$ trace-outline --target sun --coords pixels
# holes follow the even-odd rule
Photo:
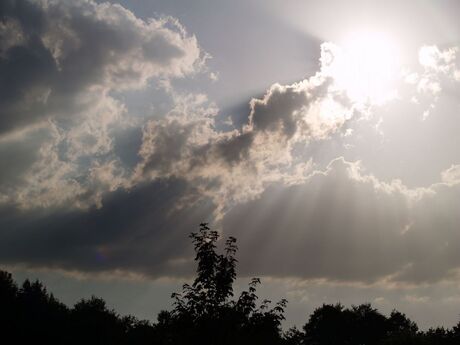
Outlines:
[[[333,76],[338,87],[346,91],[347,95],[354,101],[364,104],[381,104],[390,99],[395,97],[395,82],[400,70],[399,57],[397,46],[389,36],[383,33],[377,32],[368,32],[364,31],[351,34],[346,37],[339,45],[339,56],[335,57]]]

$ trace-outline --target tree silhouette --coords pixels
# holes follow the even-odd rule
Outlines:
[[[247,291],[243,291],[237,300],[232,300],[233,294],[233,287],[236,277],[236,238],[230,237],[226,240],[223,254],[217,254],[216,249],[216,243],[219,238],[218,232],[210,229],[207,223],[202,223],[198,232],[190,234],[196,255],[195,260],[197,264],[196,277],[192,285],[184,284],[181,293],[173,293],[174,307],[171,313],[162,313],[157,323],[162,326],[162,334],[173,343],[181,344],[186,341],[190,344],[242,344],[260,342],[267,344],[277,344],[282,342],[281,322],[284,318],[284,311],[287,301],[283,299],[270,308],[270,301],[264,300],[261,305],[257,306],[258,297],[256,293],[257,285],[261,283],[259,278],[252,278]],[[172,332],[165,334],[168,327]],[[182,330],[179,335],[178,329]]]
[[[0,271],[0,327],[10,334],[18,333],[18,323],[19,315],[18,304],[17,300],[18,288],[15,282],[14,282],[10,273],[2,271]]]
[[[236,263],[235,254],[237,249],[236,244],[236,239],[231,237],[226,241],[225,254],[220,255],[216,253],[216,242],[219,237],[218,232],[210,230],[206,223],[201,223],[199,232],[190,234],[196,254],[195,260],[198,264],[197,269],[197,276],[192,285],[184,284],[183,289],[183,293],[176,293],[172,295],[175,300],[175,308],[174,312],[178,314],[186,312],[191,317],[198,318],[204,315],[211,316],[218,312],[224,307],[228,306],[228,299],[233,296],[233,283],[236,277]]]
[[[115,311],[107,308],[105,301],[103,299],[92,296],[89,300],[82,299],[75,305],[71,313],[72,322],[76,331],[75,334],[75,343],[81,343],[85,341],[85,339],[90,338],[97,343],[102,343],[106,341],[112,344],[122,344],[123,337],[126,332],[123,321]]]
[[[387,333],[387,323],[386,317],[376,310],[377,309],[372,308],[370,304],[366,303],[358,306],[352,306],[351,312],[352,316],[352,328],[353,332],[352,337],[352,343],[359,344],[378,345]]]
[[[344,309],[344,306],[340,304],[323,304],[321,307],[316,309],[310,317],[308,321],[304,326],[305,338],[305,343],[311,345],[328,345],[351,344],[351,338],[350,340],[351,332],[350,332],[352,317],[350,311]]]
[[[352,306],[350,310],[339,304],[331,305],[325,304],[321,307],[316,309],[310,317],[304,328],[305,335],[303,344],[314,345],[360,345],[364,344],[369,345],[374,345],[419,344],[420,338],[417,325],[400,312],[394,310],[388,318],[373,308],[370,304],[366,303],[358,306]]]
[[[93,296],[88,299],[82,299],[70,308],[58,301],[41,282],[25,280],[19,288],[9,272],[0,271],[0,340],[2,344],[13,338],[17,344],[37,343],[44,344],[108,344],[115,345],[119,344],[140,345],[146,344],[169,345],[228,345],[233,344],[302,345],[460,345],[460,322],[451,329],[432,328],[425,332],[419,331],[417,325],[401,312],[393,310],[388,318],[368,303],[346,308],[341,304],[324,304],[313,312],[301,331],[294,327],[283,333],[281,326],[287,301],[283,299],[273,305],[268,299],[260,301],[256,291],[261,279],[253,278],[248,287],[235,300],[233,286],[236,279],[236,239],[230,236],[225,242],[223,253],[217,253],[219,233],[210,229],[207,223],[202,223],[198,231],[190,235],[195,250],[196,276],[191,284],[184,284],[181,292],[172,294],[173,302],[171,311],[160,311],[154,324],[131,316],[122,316],[108,307],[103,299]]]
[[[386,322],[387,324],[387,335],[384,344],[399,345],[403,345],[420,344],[420,337],[418,333],[418,327],[416,323],[407,318],[405,314],[398,312],[400,311],[393,310],[390,315]]]

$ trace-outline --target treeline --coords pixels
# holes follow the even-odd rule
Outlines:
[[[460,323],[451,329],[437,328],[422,332],[415,323],[398,311],[394,311],[387,317],[367,304],[346,308],[341,305],[323,305],[315,310],[301,330],[294,328],[284,332],[281,327],[287,300],[282,300],[273,304],[267,300],[259,300],[256,291],[260,279],[254,278],[246,291],[233,299],[233,284],[236,278],[236,240],[231,237],[226,241],[224,252],[219,255],[216,250],[218,233],[209,229],[207,224],[201,224],[199,232],[190,234],[196,252],[197,272],[194,282],[183,286],[182,292],[173,294],[173,304],[170,311],[161,311],[155,322],[139,320],[131,316],[121,316],[107,306],[103,299],[95,297],[81,300],[71,308],[58,301],[39,281],[31,282],[27,280],[19,287],[8,272],[0,271],[0,331],[2,343],[31,344],[117,344],[224,345],[228,344],[303,345],[447,345],[460,344]]]

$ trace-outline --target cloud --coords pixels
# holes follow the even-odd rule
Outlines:
[[[434,46],[424,46],[420,48],[419,53],[419,61],[422,66],[429,70],[437,72],[448,73],[455,69],[455,62],[458,51],[457,47],[452,47],[444,50],[440,50],[437,46],[433,45]]]
[[[240,268],[248,275],[258,274],[279,277],[296,277],[309,280],[320,279],[338,282],[361,282],[365,284],[378,284],[389,287],[393,284],[416,284],[458,279],[459,251],[458,226],[460,219],[454,209],[458,202],[458,185],[439,182],[427,188],[409,189],[396,179],[388,183],[380,181],[370,174],[364,172],[359,163],[348,162],[340,158],[330,163],[326,170],[313,172],[303,184],[289,187],[278,186],[267,189],[260,198],[237,206],[224,217],[223,224],[225,233],[237,237],[241,244]]]
[[[308,157],[295,153],[313,142],[327,139],[331,135],[340,131],[354,113],[353,105],[342,92],[333,88],[332,80],[320,71],[311,78],[289,85],[273,84],[262,98],[250,100],[248,120],[240,130],[236,129],[224,132],[216,130],[215,115],[217,110],[204,97],[176,95],[176,107],[166,115],[164,119],[149,121],[144,128],[142,146],[140,150],[142,161],[136,168],[134,181],[174,176],[183,178],[200,187],[203,194],[213,199],[221,211],[229,208],[238,203],[258,197],[269,184],[277,182],[292,184],[302,182],[311,167]]]
[[[453,46],[442,49],[435,45],[425,46],[419,48],[418,61],[422,70],[415,72],[406,73],[406,82],[415,85],[417,93],[412,96],[412,100],[416,103],[420,103],[424,106],[423,117],[425,119],[431,114],[442,97],[453,92],[457,89],[456,85],[460,80],[460,73],[458,57],[458,47]]]
[[[330,163],[326,170],[313,172],[304,184],[290,187],[278,187],[269,189],[257,200],[235,207],[224,219],[224,232],[234,235],[241,241],[241,261],[246,274],[253,274],[289,277],[300,277],[310,279],[324,278],[329,280],[352,281],[371,281],[393,273],[399,266],[396,258],[402,256],[404,248],[398,240],[402,238],[401,231],[409,219],[409,201],[404,191],[397,183],[389,184],[381,183],[371,176],[362,174],[358,164],[339,159]],[[257,255],[252,254],[257,245]]]
[[[42,13],[43,31],[48,33],[47,44],[42,47],[52,58],[56,72],[67,82],[76,81],[70,101],[70,108],[76,111],[67,119],[53,115],[52,108],[46,108],[47,119],[45,123],[8,132],[3,136],[5,143],[24,142],[26,137],[33,133],[34,159],[24,169],[19,182],[12,187],[4,184],[5,196],[2,207],[10,228],[2,235],[6,250],[2,262],[87,271],[129,270],[155,276],[169,272],[168,262],[181,262],[186,252],[186,234],[207,217],[219,221],[232,206],[259,197],[266,187],[274,183],[289,185],[303,183],[312,168],[312,161],[296,155],[296,151],[339,131],[352,115],[349,103],[341,93],[330,88],[331,79],[319,72],[313,77],[291,85],[274,84],[261,99],[253,99],[248,106],[248,120],[240,130],[220,131],[216,125],[217,107],[202,94],[184,94],[177,91],[166,78],[160,84],[171,99],[172,108],[163,117],[137,122],[131,118],[125,105],[108,91],[141,87],[151,76],[180,77],[193,71],[175,67],[178,59],[191,68],[202,62],[198,53],[190,60],[181,60],[188,48],[187,43],[198,48],[194,36],[188,36],[179,24],[171,19],[143,22],[119,6],[89,2],[62,2],[31,2],[29,11]],[[125,129],[139,128],[142,135],[139,145],[137,164],[127,168],[114,151],[115,132]],[[147,56],[154,61],[137,62],[139,50],[159,36],[168,38],[167,42],[153,43],[185,47],[184,54],[158,56],[151,50]],[[66,59],[75,59],[75,55],[93,55],[99,71],[79,65],[84,75],[65,74],[69,65]],[[177,253],[170,257],[157,256],[158,244],[176,232],[165,234],[162,229],[176,227],[184,246],[174,242],[162,245],[167,252]],[[111,262],[101,266],[93,260],[98,250],[113,255]],[[57,25],[62,29],[57,38],[48,31]],[[150,248],[133,245],[140,237],[144,246],[152,238]],[[47,97],[46,106],[56,94],[52,92]],[[141,259],[148,251],[153,251],[151,258]],[[136,70],[139,64],[155,66]],[[95,47],[100,40],[104,41],[100,51]],[[173,219],[181,220],[181,226],[174,225]],[[20,10],[15,2],[11,2],[13,9]],[[93,38],[88,34],[94,30],[98,33]],[[180,269],[169,274],[180,274]],[[87,45],[94,48],[85,51]]]
[[[166,81],[172,78],[181,78],[199,73],[208,57],[200,48],[195,37],[188,34],[175,18],[161,17],[142,20],[120,5],[79,0],[75,1],[34,0],[26,1],[6,0],[0,6],[0,91],[2,95],[0,102],[0,140],[7,156],[9,163],[15,171],[14,183],[6,178],[0,181],[1,201],[12,203],[24,208],[47,207],[65,204],[84,207],[100,203],[101,193],[112,191],[127,174],[114,150],[116,134],[140,125],[128,114],[125,104],[116,96],[123,91],[144,89],[154,78]],[[93,173],[103,166],[120,166],[112,170],[116,183],[109,186],[103,181],[99,184],[94,180],[102,175]],[[15,158],[12,153],[27,143],[28,153]]]
[[[92,1],[22,1],[8,0],[3,2],[0,11],[2,22],[0,36],[10,37],[1,41],[0,54],[1,77],[0,86],[3,95],[1,104],[0,128],[2,132],[51,116],[66,117],[86,109],[110,91],[143,87],[150,78],[159,76],[166,77],[180,77],[194,72],[204,62],[195,37],[189,36],[175,19],[167,17],[145,21],[139,19],[121,6],[107,3],[98,4]]]
[[[199,223],[206,220],[213,211],[213,204],[205,200],[189,197],[197,194],[193,187],[181,180],[167,179],[137,186],[128,192],[120,190],[107,195],[103,200],[104,208],[64,210],[50,212],[46,210],[23,211],[10,207],[1,207],[0,259],[3,264],[20,265],[26,267],[61,269],[70,271],[94,273],[101,272],[108,273],[116,271],[130,272],[152,277],[182,275],[189,275],[192,271],[193,256],[187,236]],[[181,199],[186,196],[189,202],[186,208],[179,207]]]
[[[331,42],[322,44],[318,73],[293,84],[272,84],[261,97],[250,100],[243,125],[236,127],[219,125],[217,106],[203,93],[176,90],[173,78],[192,78],[201,71],[210,74],[205,65],[207,57],[193,35],[188,34],[176,19],[167,17],[143,20],[119,5],[89,1],[4,1],[0,6],[0,88],[7,96],[0,101],[0,158],[8,159],[8,167],[0,171],[0,229],[0,262],[85,272],[122,271],[157,277],[165,275],[184,276],[191,272],[191,253],[186,235],[207,219],[226,234],[236,235],[241,244],[240,259],[242,274],[348,283],[393,285],[436,282],[456,278],[460,260],[457,235],[458,169],[457,145],[451,145],[460,125],[444,92],[456,84],[456,50],[425,46],[420,52],[420,67],[397,85],[399,96],[378,105],[357,104],[338,83],[332,67],[339,51]],[[152,116],[131,113],[126,97],[137,92],[154,92],[158,88],[167,105]],[[428,105],[435,116],[423,119],[420,111]],[[449,118],[449,129],[442,123]]]
[[[454,210],[459,201],[458,184],[440,182],[427,188],[409,189],[398,181],[384,182],[365,172],[360,162],[348,162],[340,158],[331,162],[325,170],[309,169],[302,181],[290,184],[283,180],[271,183],[255,198],[238,203],[224,213],[221,226],[225,236],[237,236],[239,243],[240,276],[254,275],[346,284],[357,283],[391,289],[395,286],[406,286],[456,280],[460,262],[457,227],[460,219]],[[216,221],[213,217],[219,209],[213,198],[204,196],[202,186],[186,179],[170,177],[141,183],[129,190],[119,189],[103,194],[100,208],[49,211],[43,210],[23,211],[10,207],[1,208],[1,261],[5,264],[62,269],[70,271],[109,274],[126,271],[140,276],[157,277],[183,277],[192,273],[192,255],[186,234],[194,230],[200,221]],[[92,172],[100,175],[99,180],[112,181],[113,166],[103,166]]]
[[[447,184],[452,185],[459,184],[460,182],[460,165],[453,165],[448,169],[446,170],[441,173],[442,181]]]

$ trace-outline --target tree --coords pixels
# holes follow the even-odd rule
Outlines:
[[[17,333],[17,322],[15,322],[18,318],[18,305],[17,300],[18,288],[15,282],[14,282],[10,273],[2,271],[0,271],[0,329],[3,329],[12,334]]]
[[[352,311],[352,321],[353,325],[352,344],[358,344],[375,345],[380,344],[387,334],[387,318],[379,312],[368,303],[357,306],[352,306],[351,313]]]
[[[307,323],[304,327],[305,335],[305,343],[309,345],[379,345],[387,335],[387,320],[385,316],[380,313],[369,304],[363,304],[347,309],[341,304],[323,304],[323,306],[315,310]]]
[[[236,278],[236,238],[230,237],[226,240],[223,254],[217,254],[216,249],[216,244],[219,238],[218,232],[211,230],[207,223],[202,223],[198,232],[191,233],[190,237],[194,245],[195,259],[197,263],[196,277],[192,285],[184,284],[181,293],[173,293],[174,307],[171,313],[163,312],[158,321],[158,330],[173,343],[182,344],[185,340],[189,344],[241,344],[252,343],[277,344],[282,342],[281,326],[287,301],[283,299],[270,308],[270,301],[264,300],[261,305],[257,306],[256,288],[261,279],[253,278],[250,283],[247,291],[243,291],[236,301],[232,300],[233,294],[233,284]],[[177,329],[181,329],[181,335],[177,335]]]
[[[89,341],[93,343],[98,343],[123,344],[124,336],[127,331],[124,326],[127,326],[115,311],[107,308],[106,302],[103,299],[93,296],[89,299],[83,299],[76,303],[71,313],[74,332],[73,339],[73,343],[78,344],[84,343]]]
[[[395,310],[393,310],[390,315],[390,317],[386,320],[387,326],[387,334],[384,343],[386,345],[411,345],[420,344],[420,335],[418,332],[418,327],[416,323],[407,318],[405,314]]]
[[[287,345],[300,345],[304,344],[305,334],[294,326],[289,329],[285,332],[284,337],[284,344]]]
[[[45,286],[38,280],[32,282],[26,279],[23,283],[17,294],[18,316],[17,323],[19,330],[19,343],[25,343],[33,341],[35,339],[46,339],[47,343],[52,344],[62,343],[67,335],[67,330],[69,326],[68,315],[69,311],[67,307],[56,299],[53,294],[48,292]]]
[[[423,340],[419,337],[418,342],[407,343],[410,344],[421,344],[426,345],[424,344],[445,345],[451,345],[458,344],[458,338],[455,342],[454,332],[446,329],[442,327],[437,327],[435,328],[431,328],[427,331],[426,331],[424,335]],[[404,343],[400,342],[396,345],[402,344]]]
[[[201,223],[199,232],[190,234],[196,252],[195,261],[197,261],[197,275],[192,285],[184,284],[182,294],[172,294],[175,301],[175,314],[186,312],[192,317],[197,318],[204,315],[211,316],[223,307],[227,306],[229,298],[233,296],[233,283],[236,277],[236,261],[235,254],[237,249],[236,244],[236,239],[231,237],[226,241],[225,254],[220,255],[216,253],[216,243],[219,237],[218,232],[210,230],[206,223]]]
[[[342,304],[339,303],[334,305],[330,304],[324,304],[320,307],[314,310],[308,321],[304,326],[305,338],[305,343],[309,345],[332,345],[351,344],[351,334],[350,334],[352,323],[352,315],[349,310],[346,310]]]

